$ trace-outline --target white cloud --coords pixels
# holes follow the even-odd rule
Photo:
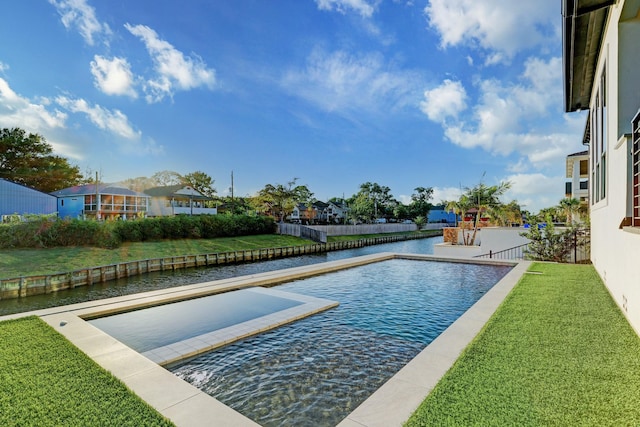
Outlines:
[[[559,201],[563,197],[564,185],[564,176],[548,176],[541,173],[534,173],[532,174],[514,174],[507,177],[506,180],[512,183],[511,189],[506,192],[502,199],[506,202],[516,199],[522,208],[536,214],[540,209],[557,205]]]
[[[288,70],[280,84],[290,93],[310,101],[326,111],[367,110],[375,110],[383,107],[389,109],[398,108],[413,102],[412,98],[419,84],[419,77],[414,72],[397,70],[383,62],[382,55],[376,53],[352,55],[344,51],[328,53],[316,48],[307,59],[306,70]]]
[[[159,102],[166,96],[173,96],[174,89],[181,90],[188,90],[203,86],[213,88],[216,81],[215,70],[207,67],[200,57],[196,56],[187,57],[168,42],[159,38],[157,33],[152,29],[146,26],[125,24],[125,28],[143,41],[155,64],[155,69],[158,75],[155,79],[148,80],[145,88],[147,92],[147,102]]]
[[[0,61],[0,72],[3,72],[8,70],[9,68],[9,66],[5,64]]]
[[[59,110],[55,110],[51,111],[46,108],[48,103],[46,99],[39,102],[34,102],[15,93],[10,87],[6,80],[0,78],[0,126],[5,127],[18,127],[29,132],[38,133],[44,133],[49,130],[57,128],[64,128],[67,115]]]
[[[48,108],[51,103],[48,99],[43,98],[35,102],[21,96],[11,89],[8,83],[0,77],[0,127],[13,128],[19,128],[24,130],[29,133],[35,133],[45,137],[55,153],[77,160],[84,158],[73,146],[56,141],[56,134],[60,134],[66,127],[65,122],[68,115],[58,110],[50,111]]]
[[[441,188],[437,187],[433,187],[433,195],[432,199],[434,204],[439,204],[443,202],[449,201],[458,200],[463,193],[463,189],[458,187],[445,187]]]
[[[139,131],[135,131],[129,122],[127,117],[121,111],[117,110],[110,111],[98,105],[91,106],[84,99],[73,99],[63,96],[58,96],[55,101],[58,105],[74,113],[83,113],[88,117],[91,122],[99,128],[113,133],[129,140],[139,139],[141,135]]]
[[[137,94],[133,86],[134,82],[134,78],[129,65],[126,59],[115,57],[111,60],[99,55],[95,55],[93,60],[90,65],[92,73],[94,77],[96,87],[104,93],[108,95],[125,95],[133,98],[137,98]]]
[[[461,86],[454,86],[448,79],[438,88],[425,93],[425,102],[435,97],[434,103],[423,104],[423,111],[431,120],[442,123],[446,138],[455,144],[465,148],[474,148],[479,147],[493,154],[506,155],[516,153],[527,158],[530,165],[540,168],[561,160],[571,149],[575,145],[576,137],[584,123],[566,119],[564,123],[556,118],[563,117],[561,112],[562,76],[560,58],[553,58],[547,61],[534,58],[526,62],[518,83],[506,83],[496,79],[478,80],[476,84],[478,91],[478,98],[473,109],[462,117],[463,104],[455,94],[460,94],[464,90]],[[436,104],[439,99],[442,105]]]
[[[95,15],[95,11],[93,7],[89,6],[85,0],[48,0],[57,10],[61,17],[61,20],[66,29],[76,28],[82,36],[87,44],[93,45],[95,37],[101,35],[107,36],[111,34],[111,30],[107,24],[99,22]]]
[[[447,79],[439,86],[433,89],[424,92],[424,100],[420,105],[422,110],[430,120],[437,122],[443,122],[449,117],[457,118],[458,114],[466,109],[466,100],[467,96],[464,88],[460,82],[455,82]]]
[[[363,17],[368,18],[372,16],[377,5],[378,1],[373,2],[365,0],[316,0],[319,9],[330,11],[335,10],[341,13],[346,13],[347,10],[353,10]]]
[[[557,42],[560,18],[556,0],[541,0],[533,2],[494,0],[430,0],[424,10],[429,20],[429,25],[439,33],[442,47],[465,45],[481,48],[490,53],[486,59],[487,65],[510,60],[518,51],[543,46],[551,40]]]

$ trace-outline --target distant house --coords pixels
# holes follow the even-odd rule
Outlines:
[[[636,0],[562,0],[563,24],[564,107],[566,112],[582,111],[586,120],[583,141],[589,148],[588,178],[591,237],[591,261],[614,300],[636,331],[640,331],[640,284],[635,266],[640,252],[640,82],[638,78],[640,67],[640,2]]]
[[[348,207],[344,201],[330,201],[327,205],[322,214],[323,219],[328,223],[334,223],[339,224],[344,223],[347,217],[348,213]]]
[[[211,208],[205,207],[205,202],[212,201],[212,199],[204,195],[189,185],[173,185],[171,186],[160,186],[144,190],[144,193],[151,198],[149,210],[149,216],[170,216],[180,214],[195,215],[208,214],[217,215],[217,208]]]
[[[57,212],[57,201],[56,197],[8,180],[0,178],[0,215],[5,216],[5,215],[46,214],[53,214]]]
[[[566,157],[566,178],[570,178],[572,180],[565,183],[565,198],[574,198],[578,200],[582,203],[586,204],[588,200],[589,154],[588,150],[571,154]]]
[[[302,203],[296,205],[293,209],[291,214],[289,218],[291,222],[298,223],[307,224],[314,223],[318,217],[318,209],[316,205],[317,202],[310,206]]]
[[[321,201],[315,201],[310,206],[306,204],[299,204],[295,206],[289,218],[290,221],[296,223],[308,224],[319,223],[338,224],[343,223],[346,217],[348,209],[345,203],[341,202],[330,202],[326,203]]]
[[[87,184],[67,188],[50,193],[57,198],[58,211],[59,217],[106,219],[129,219],[147,215],[150,196],[123,187],[119,187],[112,184]]]

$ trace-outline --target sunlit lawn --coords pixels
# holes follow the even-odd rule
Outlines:
[[[173,426],[171,422],[163,417],[122,383],[98,365],[53,329],[36,316],[0,322],[0,410],[0,426],[118,426]]]
[[[123,262],[166,257],[188,255],[277,247],[295,246],[309,244],[310,241],[291,236],[275,235],[256,235],[232,238],[166,240],[160,241],[125,243],[121,247],[114,249],[108,249],[85,247],[68,247],[41,249],[22,249],[0,250],[0,278],[8,278],[29,275],[50,274]]]
[[[0,278],[11,278],[32,275],[51,274],[72,271],[84,268],[115,264],[123,262],[177,256],[284,247],[307,245],[315,243],[309,240],[291,236],[271,234],[236,237],[208,239],[186,239],[125,243],[115,249],[107,249],[87,247],[68,247],[41,249],[22,249],[0,250]],[[329,241],[357,240],[363,238],[377,237],[382,235],[358,235],[354,236],[330,236]],[[421,232],[421,236],[442,234],[438,231],[433,232]],[[388,235],[417,234],[413,233],[393,233]]]
[[[635,426],[640,424],[640,340],[611,298],[592,266],[536,263],[531,270],[542,274],[526,274],[478,336],[463,353],[451,369],[437,385],[406,425],[415,426]]]

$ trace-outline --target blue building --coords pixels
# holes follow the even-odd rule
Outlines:
[[[0,178],[0,216],[10,215],[41,214],[53,214],[57,212],[56,197],[17,183]]]
[[[149,196],[123,187],[119,187],[109,184],[87,184],[67,188],[51,193],[58,198],[58,217],[108,219],[129,219],[146,215],[149,208]]]
[[[439,205],[437,206],[433,206],[429,212],[428,219],[428,223],[445,223],[453,225],[457,223],[461,218],[456,218],[456,214],[452,212],[445,210],[445,205]]]

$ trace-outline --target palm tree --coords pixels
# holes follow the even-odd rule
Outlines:
[[[581,205],[579,200],[575,198],[565,198],[559,201],[559,207],[563,212],[566,216],[566,220],[569,224],[574,222],[572,217],[579,212]]]
[[[494,186],[487,186],[483,183],[481,183],[472,188],[467,188],[461,199],[468,200],[471,206],[477,210],[474,225],[474,230],[470,241],[464,243],[470,245],[474,245],[481,216],[485,212],[490,208],[493,208],[502,205],[500,198],[511,186],[510,182],[506,181]]]
[[[459,214],[463,219],[462,215],[464,214],[462,211],[462,206],[460,202],[458,201],[446,201],[442,203],[445,205],[445,211],[454,213],[455,217],[455,226],[457,227],[458,224],[457,219]]]

